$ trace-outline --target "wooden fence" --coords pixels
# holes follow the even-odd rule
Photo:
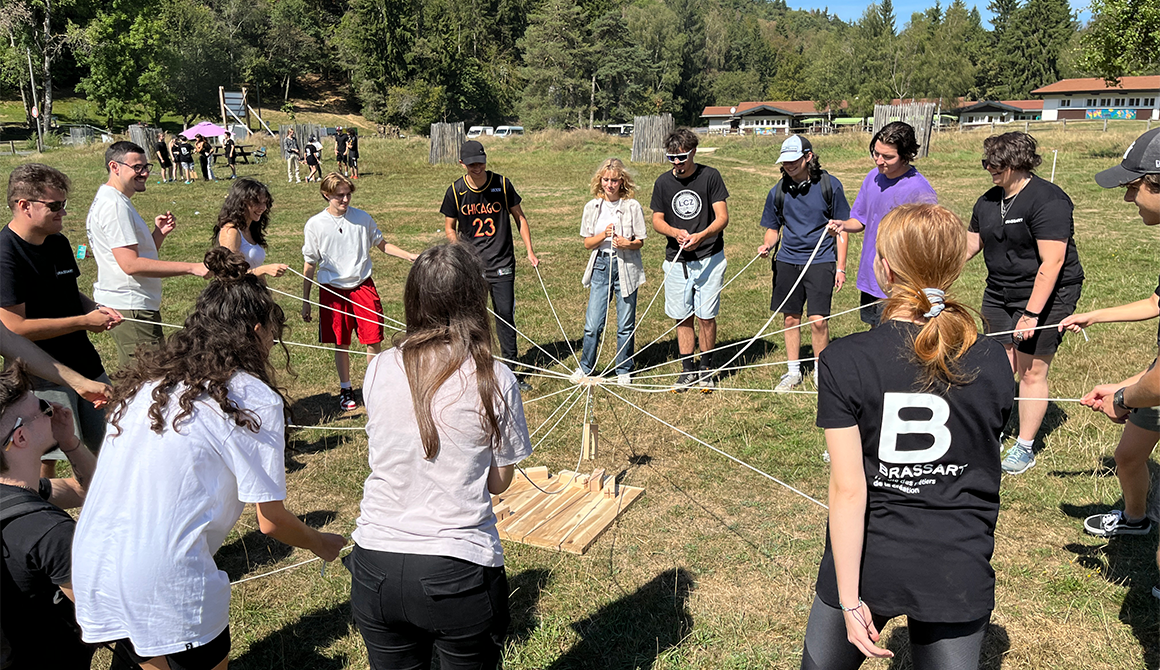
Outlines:
[[[455,123],[435,123],[430,125],[429,164],[456,164],[460,157],[460,149],[465,140],[464,124],[460,122]]]
[[[932,128],[936,105],[932,103],[907,103],[898,105],[875,105],[872,133],[876,133],[887,124],[894,121],[901,121],[910,125],[914,128],[919,147],[917,158],[922,158],[928,155]]]
[[[138,124],[135,124],[128,127],[130,140],[134,143],[146,150],[148,156],[153,157],[153,150],[157,141],[161,129]],[[70,133],[74,130],[82,130],[73,128]]]
[[[675,129],[671,114],[666,113],[661,115],[651,116],[634,116],[633,140],[631,162],[656,163],[666,163],[665,154],[664,139]]]

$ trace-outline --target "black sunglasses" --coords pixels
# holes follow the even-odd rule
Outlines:
[[[154,166],[152,163],[146,163],[138,165],[132,165],[121,161],[116,160],[112,161],[130,168],[138,175],[149,173]]]
[[[981,159],[981,164],[984,169],[992,169],[999,170],[1004,169],[1004,166],[988,159],[984,158],[985,159]]]
[[[686,161],[690,157],[691,152],[683,152],[685,153],[673,154],[666,154],[666,159],[670,162],[674,162],[681,163]]]
[[[67,208],[67,199],[65,200],[46,201],[42,200],[29,200],[29,202],[37,202],[45,205],[51,212],[55,213]]]
[[[17,430],[24,425],[24,417],[18,417],[13,427],[4,440],[5,451],[11,442]],[[51,404],[42,398],[38,398],[39,408],[39,412],[50,418],[53,416],[53,408]]]

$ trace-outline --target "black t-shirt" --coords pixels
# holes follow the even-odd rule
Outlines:
[[[170,154],[168,148],[164,142],[158,141],[155,145],[155,154],[157,155],[160,162],[165,163],[170,162]]]
[[[347,150],[348,135],[346,133],[342,133],[336,136],[336,155],[341,156],[345,155]]]
[[[987,286],[992,289],[1032,289],[1040,263],[1036,240],[1067,241],[1067,247],[1064,262],[1057,281],[1056,287],[1082,283],[1084,276],[1074,241],[1073,203],[1061,188],[1033,174],[1026,186],[1006,204],[1009,208],[1004,218],[1001,212],[1003,189],[997,186],[987,191],[975,204],[968,230],[980,234],[985,261],[988,269]]]
[[[316,165],[318,162],[318,149],[313,143],[307,142],[304,149],[304,158],[308,165]]]
[[[59,318],[78,316],[86,313],[80,297],[77,281],[80,274],[69,240],[62,234],[49,235],[41,245],[31,245],[6,226],[0,233],[0,308],[24,304],[26,319]],[[95,379],[104,373],[99,355],[89,340],[86,331],[80,330],[53,338],[35,341],[37,345],[54,358],[89,379]]]
[[[348,142],[348,155],[353,158],[359,158],[358,137],[354,135],[350,135]]]
[[[224,153],[226,157],[230,159],[234,158],[235,152],[235,142],[231,139],[227,139],[224,143]]]
[[[457,220],[456,229],[460,240],[471,243],[480,254],[484,262],[488,277],[509,276],[514,273],[515,260],[510,208],[519,205],[522,200],[510,181],[500,175],[487,170],[485,184],[482,189],[475,190],[466,183],[465,177],[458,178],[447,190],[440,211],[443,215]]]
[[[181,141],[175,145],[175,150],[179,153],[182,162],[192,162],[193,146],[187,142]]]
[[[711,167],[697,164],[692,175],[684,179],[678,179],[671,169],[660,175],[655,182],[650,207],[655,212],[663,212],[667,225],[694,233],[707,229],[715,218],[712,205],[728,198],[729,194],[718,171]],[[704,259],[723,250],[723,232],[704,239],[696,249],[681,253],[681,261]],[[669,237],[667,241],[666,260],[673,261],[676,257],[679,247],[675,238]]]
[[[875,614],[890,616],[905,614],[927,622],[959,622],[979,619],[994,608],[994,573],[989,562],[994,550],[994,530],[999,509],[1000,467],[1000,433],[1007,420],[1014,399],[1009,361],[1000,342],[981,336],[961,360],[962,370],[974,374],[973,380],[962,386],[923,388],[919,366],[913,359],[912,339],[919,330],[918,325],[891,320],[876,328],[834,340],[820,356],[817,425],[823,428],[859,427],[868,497],[859,594]],[[839,602],[829,531],[816,590],[822,601],[837,608]]]
[[[53,602],[60,585],[71,582],[71,551],[75,522],[66,512],[50,505],[9,520],[3,526],[3,607],[0,611],[0,628],[11,647],[11,668],[34,668],[89,669],[93,650],[81,642],[71,601],[62,596],[59,604]],[[40,494],[14,486],[0,484],[6,503],[13,505],[42,501]]]

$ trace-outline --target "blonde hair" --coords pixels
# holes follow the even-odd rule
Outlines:
[[[352,196],[356,188],[353,181],[339,173],[335,172],[331,172],[322,179],[320,187],[321,194],[329,200],[337,190],[340,185],[345,185],[349,187]]]
[[[914,357],[925,373],[925,385],[930,386],[937,381],[952,385],[966,384],[974,378],[973,372],[960,370],[959,362],[979,337],[974,317],[967,307],[948,294],[966,264],[967,232],[960,218],[944,207],[928,204],[907,204],[893,209],[880,221],[877,237],[877,252],[887,263],[894,276],[882,314],[883,321],[894,318],[925,322],[913,340]],[[945,293],[942,312],[932,317],[923,317],[932,310],[933,304],[923,289],[937,289]]]
[[[632,178],[619,158],[612,157],[603,161],[591,180],[591,191],[594,196],[602,199],[605,197],[601,185],[601,179],[607,172],[613,172],[617,178],[621,180],[619,194],[621,198],[632,198],[636,187]]]

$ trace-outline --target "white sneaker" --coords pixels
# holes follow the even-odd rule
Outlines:
[[[818,369],[815,367],[812,372],[812,378],[813,384],[817,389],[818,385]]]
[[[800,372],[788,372],[783,375],[774,389],[775,392],[783,393],[791,391],[795,387],[801,384],[803,380],[803,376]]]
[[[623,374],[617,374],[617,385],[628,387],[631,383],[631,373],[625,373]]]
[[[582,369],[578,368],[572,372],[569,379],[572,383],[579,383],[583,379],[585,375]]]

